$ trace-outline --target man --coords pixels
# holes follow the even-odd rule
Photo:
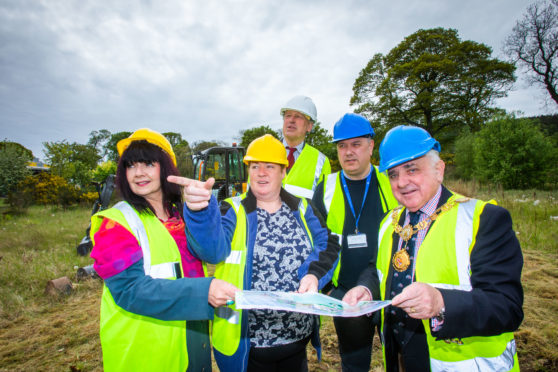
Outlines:
[[[317,113],[316,108],[313,102],[309,97],[301,96],[294,96],[281,108],[280,112],[283,117],[283,134],[284,138],[283,142],[287,151],[289,164],[287,168],[287,175],[283,181],[284,188],[291,193],[299,197],[312,198],[315,188],[325,175],[331,173],[331,169],[329,159],[323,154],[313,147],[305,143],[306,134],[311,131],[313,126],[317,119]]]
[[[384,360],[386,371],[398,371],[401,366],[406,371],[498,371],[519,370],[513,331],[518,328],[523,318],[523,292],[520,280],[523,261],[520,245],[513,230],[511,217],[506,210],[489,202],[466,198],[452,192],[442,185],[445,163],[439,158],[440,144],[423,129],[411,126],[398,126],[387,133],[380,147],[380,171],[387,170],[393,193],[403,207],[390,212],[381,224],[377,262],[363,272],[359,280],[360,285],[350,290],[343,300],[352,304],[362,300],[377,299],[392,300],[392,305],[382,310],[382,334],[384,342]],[[380,295],[374,293],[374,273],[376,269],[380,278]]]
[[[387,211],[395,207],[397,203],[392,194],[388,178],[369,163],[374,146],[374,132],[368,120],[360,115],[348,113],[344,115],[334,126],[333,132],[342,171],[328,175],[324,182],[320,183],[314,195],[313,201],[318,211],[327,222],[328,229],[339,236],[342,249],[339,262],[332,280],[334,288],[330,294],[334,298],[341,299],[349,289],[355,286],[360,273],[367,267],[369,261],[375,262],[377,251],[377,241],[380,222]],[[338,337],[338,342],[343,371],[368,371],[370,367],[375,318],[366,316],[351,318],[334,317],[334,323]],[[376,287],[380,284],[376,278]]]

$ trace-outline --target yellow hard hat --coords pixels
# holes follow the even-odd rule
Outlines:
[[[147,128],[142,128],[137,130],[127,138],[120,140],[117,144],[117,150],[120,156],[122,156],[122,154],[129,146],[133,141],[137,141],[144,140],[159,147],[170,156],[175,166],[177,165],[176,158],[171,145],[169,141],[161,134],[157,132]]]
[[[288,165],[286,150],[283,144],[277,139],[269,134],[267,134],[252,141],[249,145],[245,156],[243,160],[245,164],[249,164],[249,162],[263,162],[274,163],[284,165]]]

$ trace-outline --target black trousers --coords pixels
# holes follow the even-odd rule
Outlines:
[[[365,316],[347,318],[335,317],[333,319],[338,339],[338,345],[341,361],[342,371],[348,371],[353,372],[361,371],[366,372],[370,370],[370,366],[372,353],[372,347],[375,325],[372,316]]]
[[[250,348],[247,372],[307,372],[308,368],[306,347],[310,339],[309,337],[293,343],[272,347]]]
[[[402,346],[396,339],[390,326],[386,323],[384,332],[386,356],[386,372],[400,372],[399,363],[401,362],[406,372],[430,372],[430,361],[428,347],[424,330],[422,325],[415,330],[406,344]]]
[[[369,371],[371,362],[373,338],[376,325],[379,320],[379,311],[372,316],[349,317],[351,318],[334,317],[333,320],[338,339],[338,345],[341,361],[342,371],[349,372]],[[348,290],[340,286],[333,289],[329,295],[334,298],[341,300]]]

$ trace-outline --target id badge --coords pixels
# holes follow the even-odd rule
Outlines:
[[[347,242],[348,248],[360,248],[367,247],[367,241],[366,234],[360,233],[356,234],[352,234],[347,236]]]

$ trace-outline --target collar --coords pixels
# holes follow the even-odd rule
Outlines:
[[[280,195],[281,201],[285,202],[292,212],[297,210],[301,199],[289,193],[283,188],[280,189]],[[257,200],[255,196],[249,188],[245,197],[241,202],[243,205],[247,214],[252,212],[256,210],[257,206]]]
[[[433,213],[434,213],[438,206],[442,193],[442,187],[440,184],[437,191],[433,197],[418,210],[423,213],[425,216],[429,216]],[[410,212],[407,208],[406,211],[406,215],[408,216]]]
[[[295,154],[296,152],[301,153],[303,148],[305,144],[305,141],[302,141],[300,144],[295,147],[296,149]],[[286,142],[284,138],[283,140],[283,144],[286,148],[290,148],[290,147]]]

